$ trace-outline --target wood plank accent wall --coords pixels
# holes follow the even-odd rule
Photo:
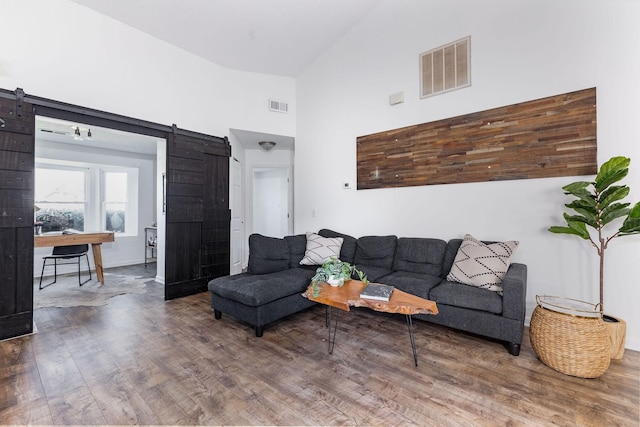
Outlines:
[[[590,175],[597,173],[596,108],[596,88],[583,90],[502,107],[364,136],[357,137],[357,189],[366,189],[535,178]]]

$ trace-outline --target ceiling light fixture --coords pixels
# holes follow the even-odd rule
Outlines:
[[[73,130],[74,134],[73,138],[76,140],[83,140],[86,138],[83,138],[82,133],[85,129],[86,128],[81,128],[78,126],[71,126]],[[86,129],[87,131],[86,139],[92,139],[92,133],[90,129]]]
[[[270,151],[272,149],[276,146],[276,143],[272,141],[260,141],[259,144],[262,149],[266,151]]]
[[[80,128],[77,126],[76,125],[74,132],[74,139],[77,140],[82,140],[81,134],[80,132]]]

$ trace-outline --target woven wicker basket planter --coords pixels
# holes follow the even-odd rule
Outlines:
[[[539,359],[548,366],[562,373],[573,376],[585,378],[596,378],[602,375],[608,369],[610,362],[610,341],[608,332],[600,313],[594,305],[580,301],[556,297],[536,296],[538,304],[534,310],[530,324],[530,340],[533,348]]]

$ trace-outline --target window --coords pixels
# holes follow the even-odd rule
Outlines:
[[[103,172],[104,193],[103,210],[105,230],[122,233],[125,232],[125,224],[127,208],[127,173],[123,172]]]
[[[36,168],[35,179],[35,221],[42,226],[42,232],[57,231],[68,229],[73,229],[84,231],[86,212],[86,170],[69,168],[60,169],[44,168]]]
[[[138,169],[134,168],[74,162],[65,162],[53,160],[40,160],[36,166],[35,203],[35,221],[41,228],[42,232],[59,231],[67,229],[75,229],[79,231],[109,231],[129,235],[137,235],[138,214],[137,210],[138,190]]]

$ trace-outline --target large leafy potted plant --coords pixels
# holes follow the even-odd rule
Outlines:
[[[565,206],[577,213],[572,215],[564,213],[566,226],[553,226],[549,228],[549,232],[556,233],[575,235],[589,242],[596,250],[599,257],[599,283],[600,309],[604,314],[604,280],[605,252],[609,244],[613,239],[640,233],[640,202],[633,205],[621,201],[628,196],[630,190],[627,185],[613,185],[627,176],[629,170],[630,158],[620,156],[612,158],[603,164],[593,182],[583,181],[575,182],[563,187],[565,194],[574,196],[575,200]],[[624,322],[612,316],[602,315],[606,323],[620,323],[617,333],[615,326],[608,326],[612,340],[612,359],[621,358],[624,350],[624,338],[626,326]],[[612,228],[614,221],[618,222],[622,221],[622,225],[618,229]],[[611,232],[607,237],[606,232]]]

